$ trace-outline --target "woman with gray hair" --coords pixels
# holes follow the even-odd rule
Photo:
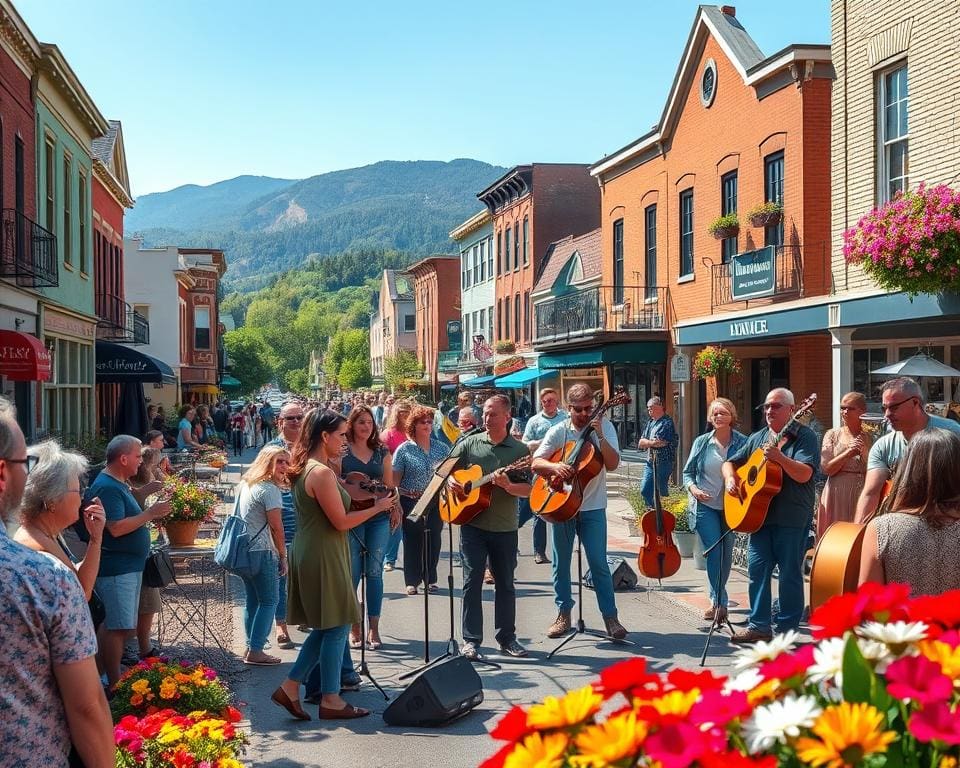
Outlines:
[[[84,559],[75,565],[61,536],[66,528],[77,522],[81,513],[82,481],[89,467],[86,458],[79,454],[63,450],[57,442],[51,440],[29,448],[27,454],[37,461],[28,474],[20,510],[21,524],[14,537],[17,542],[38,552],[45,552],[57,558],[76,573],[87,601],[91,599],[99,568],[102,537],[105,521],[105,513],[99,499],[95,499],[82,510],[84,522],[90,538]]]

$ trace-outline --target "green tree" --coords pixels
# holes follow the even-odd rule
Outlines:
[[[346,361],[366,361],[367,370],[369,374],[369,331],[365,329],[339,330],[331,339],[324,360],[324,368],[328,377],[337,381],[341,388],[351,388],[340,381],[340,370]],[[357,368],[352,368],[352,375],[357,375]]]
[[[422,369],[415,355],[408,350],[400,349],[393,355],[384,358],[384,381],[389,389],[404,389],[410,380],[420,378],[422,374]]]
[[[227,333],[224,337],[226,352],[232,363],[231,374],[240,381],[242,392],[251,392],[269,382],[274,374],[270,364],[268,348],[259,331],[252,328],[244,327]]]
[[[350,358],[345,360],[340,367],[337,379],[339,385],[342,389],[351,390],[364,387],[369,387],[372,383],[372,379],[370,367],[370,360],[366,357],[361,358]]]
[[[300,394],[308,394],[309,386],[309,379],[307,370],[304,368],[288,371],[285,376],[284,380],[286,387],[289,391]]]

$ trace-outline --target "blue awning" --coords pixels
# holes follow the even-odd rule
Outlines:
[[[614,343],[571,351],[541,354],[539,362],[549,368],[566,368],[589,367],[620,363],[664,363],[666,356],[666,341],[644,341],[638,342]]]
[[[491,374],[474,378],[464,382],[463,385],[468,388],[480,388],[493,382],[496,378],[496,376]]]
[[[497,378],[495,385],[498,388],[518,388],[523,387],[533,381],[545,376],[552,376],[557,374],[556,370],[548,369],[530,368],[526,368]]]

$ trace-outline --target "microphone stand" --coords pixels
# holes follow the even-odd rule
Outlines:
[[[724,555],[725,549],[722,545],[728,536],[737,534],[734,529],[728,529],[720,538],[704,551],[704,558],[716,548],[720,547],[720,555],[719,572],[717,576],[717,583],[713,585],[717,599],[719,604],[722,587],[721,581],[724,568]],[[705,643],[699,664],[704,667],[710,644],[714,633],[722,627],[720,619],[721,607],[718,605],[713,618]],[[729,611],[724,621],[731,635],[735,633],[729,618]]]
[[[361,557],[361,576],[360,580],[361,590],[361,600],[360,604],[361,618],[361,631],[360,662],[357,674],[367,678],[388,702],[389,697],[370,671],[365,659],[366,641],[368,629],[367,606],[366,573],[369,551],[362,537],[357,534],[356,529],[351,529],[350,533],[359,545]]]

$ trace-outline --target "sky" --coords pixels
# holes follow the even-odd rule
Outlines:
[[[299,0],[13,0],[38,40],[57,44],[106,118],[121,120],[132,189],[135,196],[192,183],[204,185],[245,174],[298,178],[385,160],[446,160],[468,157],[503,166],[532,162],[594,162],[645,133],[658,121],[698,6],[688,0],[604,0],[598,3],[581,0],[490,0],[486,3]],[[736,2],[737,17],[767,56],[792,43],[829,43],[829,0]]]

